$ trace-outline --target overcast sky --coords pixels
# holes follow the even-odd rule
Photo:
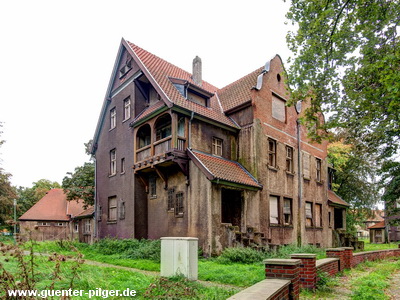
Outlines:
[[[174,0],[146,1],[81,1],[63,1],[17,0],[0,2],[0,26],[1,30],[0,65],[1,98],[0,119],[3,125],[1,138],[7,141],[0,149],[1,167],[13,175],[11,179],[13,185],[31,187],[33,182],[43,179],[61,182],[66,174],[90,159],[84,152],[84,143],[90,140],[93,136],[120,42],[122,37],[152,53],[190,72],[193,58],[197,55],[201,57],[203,68],[203,79],[221,88],[262,66],[275,54],[280,54],[285,62],[289,55],[285,40],[289,27],[284,24],[288,3],[278,0],[218,1],[178,1]]]

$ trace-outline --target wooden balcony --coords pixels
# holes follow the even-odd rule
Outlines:
[[[187,165],[188,157],[186,153],[186,138],[179,137],[178,136],[174,143],[172,136],[170,136],[163,139],[154,142],[153,144],[147,145],[137,150],[136,149],[135,162],[133,168],[136,173],[140,171],[144,172],[149,171],[157,166],[162,167],[167,167],[175,163],[185,170],[187,169]]]

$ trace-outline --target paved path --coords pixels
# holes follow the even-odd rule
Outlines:
[[[400,299],[400,271],[396,272],[398,273],[393,274],[392,278],[390,282],[390,287],[387,292],[387,296],[388,294],[391,298],[389,299]]]

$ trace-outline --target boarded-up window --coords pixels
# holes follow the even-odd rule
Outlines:
[[[315,226],[318,227],[322,227],[322,205],[320,204],[315,204]]]
[[[285,101],[284,101],[273,95],[272,98],[272,117],[282,122],[285,122],[286,120],[286,110]]]
[[[284,205],[283,209],[284,221],[284,225],[291,225],[292,223],[292,199],[286,198],[284,198]]]
[[[270,224],[279,224],[279,198],[276,196],[270,196],[269,199],[270,217]]]
[[[85,219],[84,222],[84,233],[87,234],[91,233],[91,219]]]
[[[303,177],[306,179],[310,179],[310,154],[303,152]]]
[[[306,226],[310,227],[313,226],[313,216],[312,207],[312,203],[308,202],[306,202],[305,205],[306,222]]]
[[[119,219],[125,219],[125,201],[121,201],[119,205]]]
[[[114,195],[114,197],[110,197],[108,200],[108,221],[116,221],[117,219],[117,199]]]

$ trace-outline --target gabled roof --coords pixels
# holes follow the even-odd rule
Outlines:
[[[64,189],[52,189],[47,192],[45,196],[41,199],[19,218],[20,221],[27,221],[31,220],[44,221],[69,221],[71,217],[73,217],[79,214],[84,210],[83,205],[83,201],[67,201],[67,197],[63,190]]]
[[[205,153],[200,151],[187,149],[189,156],[195,164],[206,176],[210,180],[217,183],[222,183],[227,184],[231,183],[243,186],[244,187],[249,187],[258,189],[262,189],[262,185],[240,164],[238,162],[229,160],[221,157]]]
[[[331,190],[328,190],[328,201],[331,206],[335,206],[350,207],[350,205]]]
[[[368,227],[368,229],[381,229],[385,228],[385,222],[383,221],[380,222],[372,226]]]
[[[364,222],[376,222],[380,221],[379,222],[384,220],[383,215],[384,217],[384,211],[382,210],[372,210],[373,216],[371,217],[366,221]]]
[[[223,107],[224,111],[226,111],[236,107],[250,100],[251,100],[251,89],[256,85],[258,74],[259,76],[263,68],[260,68],[256,70],[236,81],[217,91],[217,93]]]
[[[186,110],[192,112],[208,119],[228,126],[232,128],[239,128],[237,124],[223,113],[217,99],[215,96],[211,97],[209,107],[205,107],[192,101],[185,99],[179,92],[173,84],[171,78],[184,80],[193,85],[195,84],[192,78],[192,74],[166,61],[128,41],[122,43],[127,45],[130,54],[156,89],[159,88],[161,97],[167,106],[177,106]],[[207,92],[214,94],[218,88],[203,80],[201,88]]]

